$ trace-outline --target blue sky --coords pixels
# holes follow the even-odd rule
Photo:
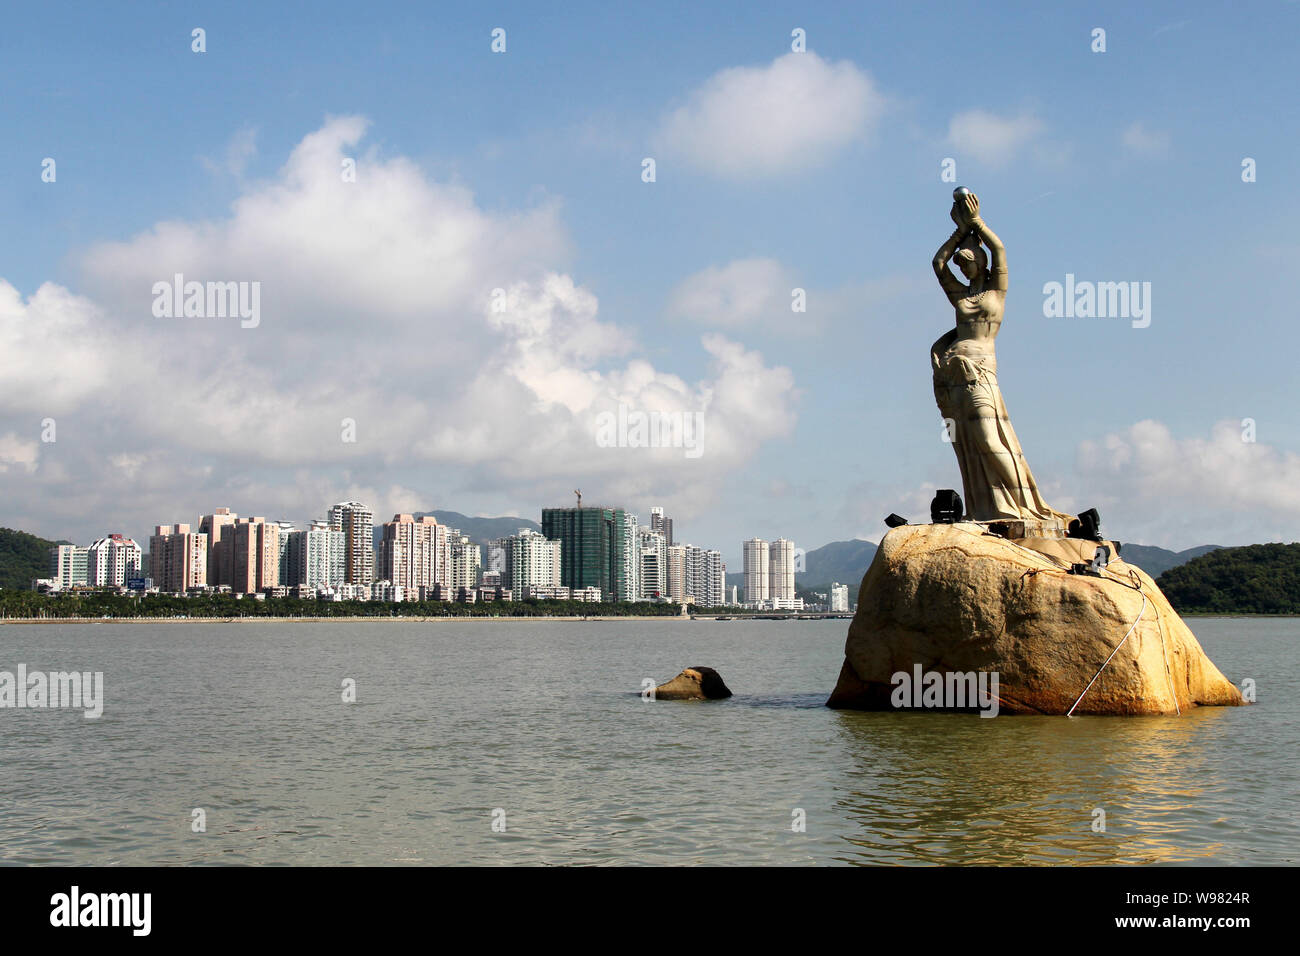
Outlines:
[[[1002,388],[1030,464],[1052,505],[1067,511],[1099,506],[1108,535],[1167,547],[1295,539],[1300,519],[1300,428],[1293,412],[1297,311],[1289,279],[1300,251],[1295,83],[1300,4],[965,4],[948,14],[917,4],[558,5],[308,4],[68,4],[8,10],[0,42],[1,316],[9,345],[0,386],[0,524],[77,540],[194,518],[216,506],[305,521],[346,496],[373,501],[377,514],[433,508],[534,517],[581,486],[587,500],[674,514],[680,538],[721,549],[736,568],[743,537],[785,535],[805,547],[882,532],[884,513],[922,514],[934,488],[960,484],[931,395],[927,348],[953,321],[928,260],[951,230],[941,163],[949,157],[1007,247],[1012,285],[998,347]],[[150,313],[151,284],[180,270],[196,280],[260,281],[264,312],[256,329],[223,319],[161,320]],[[703,413],[702,453],[595,445],[592,418],[621,401],[633,409]],[[1081,280],[1151,282],[1151,320],[1045,318],[1043,286],[1070,273]],[[508,315],[486,314],[491,289],[509,291]],[[357,183],[338,183],[339,158],[357,158]],[[790,312],[791,288],[806,289],[808,312]],[[341,419],[356,420],[356,443],[340,441]],[[192,28],[206,30],[206,53],[191,52]],[[806,30],[806,53],[791,53],[792,29]],[[506,29],[506,53],[489,49],[495,27]],[[43,158],[56,159],[56,182],[41,181]],[[643,158],[656,159],[656,182],[641,181]],[[1244,158],[1256,160],[1257,181],[1241,181]],[[1255,442],[1242,441],[1242,419],[1255,420]],[[1097,27],[1106,30],[1106,52],[1091,51]]]

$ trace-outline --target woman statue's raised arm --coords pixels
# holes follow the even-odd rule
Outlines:
[[[1005,292],[1008,288],[1008,275],[1005,248],[998,236],[991,230],[979,215],[979,201],[973,194],[966,194],[965,199],[965,219],[969,223],[971,231],[979,238],[990,251],[990,287]]]
[[[950,296],[964,294],[965,286],[952,274],[947,264],[969,230],[965,227],[959,224],[957,228],[933,256],[932,265],[937,279],[944,291]]]

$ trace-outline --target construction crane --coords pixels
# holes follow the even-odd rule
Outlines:
[[[582,494],[580,490],[576,488],[574,492],[577,498],[577,508],[581,510],[582,504]]]

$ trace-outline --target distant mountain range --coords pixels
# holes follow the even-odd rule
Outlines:
[[[1195,558],[1213,551],[1220,550],[1222,546],[1212,545],[1204,545],[1177,552],[1154,546],[1147,546],[1121,542],[1121,557],[1125,562],[1135,564],[1153,578],[1157,578],[1167,570],[1182,565]]]

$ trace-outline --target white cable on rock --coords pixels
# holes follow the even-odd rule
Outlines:
[[[1122,640],[1114,649],[1067,713],[1067,717],[1071,716],[1080,702],[1118,651],[1131,635],[1142,617],[1148,602],[1144,593],[1142,593],[1142,608]],[[1177,701],[1175,696],[1175,702],[1177,707]]]
[[[1176,691],[1172,681],[1172,675],[1165,642],[1162,624],[1157,607],[1157,625],[1162,645],[1162,651],[1166,668],[1167,681],[1175,704],[1177,716],[1181,716],[1181,709],[1177,697]]]

